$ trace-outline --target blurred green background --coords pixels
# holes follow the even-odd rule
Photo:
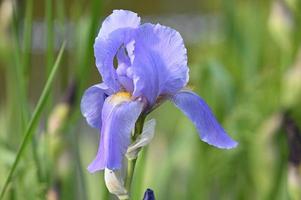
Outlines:
[[[151,144],[140,153],[134,177],[133,190],[133,199],[141,199],[146,188],[153,188],[157,199],[217,199],[301,199],[301,132],[301,2],[297,0],[214,0],[210,1],[192,0],[138,0],[22,0],[0,0],[0,189],[2,189],[23,138],[27,126],[53,66],[60,47],[63,41],[67,42],[53,86],[42,107],[43,111],[9,184],[4,199],[45,199],[49,200],[64,199],[116,199],[108,193],[103,180],[103,173],[89,174],[86,168],[95,156],[98,144],[99,131],[89,128],[79,111],[79,102],[84,90],[89,86],[102,81],[94,64],[93,47],[94,40],[103,19],[111,13],[113,9],[128,9],[138,13],[144,22],[160,23],[177,29],[182,35],[188,50],[190,73],[190,87],[205,99],[227,131],[240,145],[234,150],[222,150],[216,149],[200,141],[195,129],[190,121],[170,103],[165,103],[148,117],[157,119],[156,135]]]

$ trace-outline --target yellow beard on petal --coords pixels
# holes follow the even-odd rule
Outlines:
[[[109,101],[110,103],[114,105],[114,106],[119,104],[123,102],[130,101],[131,99],[131,94],[127,92],[119,92],[117,93],[112,95],[110,100]]]

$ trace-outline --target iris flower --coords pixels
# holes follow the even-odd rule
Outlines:
[[[185,88],[189,79],[189,69],[187,65],[187,52],[181,35],[174,29],[158,24],[155,25],[150,23],[141,24],[139,16],[134,12],[123,10],[114,10],[112,14],[105,19],[95,40],[94,49],[97,68],[102,77],[103,82],[92,86],[86,90],[82,98],[81,105],[81,111],[87,122],[90,126],[100,131],[100,140],[98,152],[93,162],[89,165],[88,169],[91,173],[100,170],[107,168],[113,170],[117,170],[122,168],[123,159],[128,147],[131,142],[131,133],[139,116],[146,115],[163,102],[169,100],[187,116],[193,123],[197,129],[201,140],[216,147],[228,149],[234,147],[238,144],[230,138],[218,122],[209,107],[202,98],[193,92]]]

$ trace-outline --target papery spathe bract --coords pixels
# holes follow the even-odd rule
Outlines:
[[[128,192],[124,186],[124,182],[122,172],[121,170],[115,170],[115,171],[105,168],[104,173],[105,183],[110,193],[115,194],[120,200],[129,198]]]

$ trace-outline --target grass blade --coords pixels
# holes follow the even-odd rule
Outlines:
[[[53,5],[52,0],[46,0],[45,5],[46,3],[46,9],[45,11],[46,15],[45,20],[47,25],[46,29],[46,35],[47,33],[46,40],[47,47],[46,52],[46,75],[48,76],[51,70],[52,65],[54,58],[53,53],[54,45],[53,20]]]
[[[9,183],[10,183],[13,174],[20,160],[21,156],[24,152],[25,149],[33,134],[36,127],[36,125],[41,115],[41,114],[46,102],[48,94],[49,94],[53,80],[58,69],[60,60],[61,60],[63,52],[65,48],[65,42],[64,42],[57,57],[56,61],[52,69],[48,79],[40,97],[38,102],[31,119],[29,123],[25,132],[24,137],[17,153],[17,155],[11,168],[8,175],[0,194],[0,200],[3,199],[5,193]]]

